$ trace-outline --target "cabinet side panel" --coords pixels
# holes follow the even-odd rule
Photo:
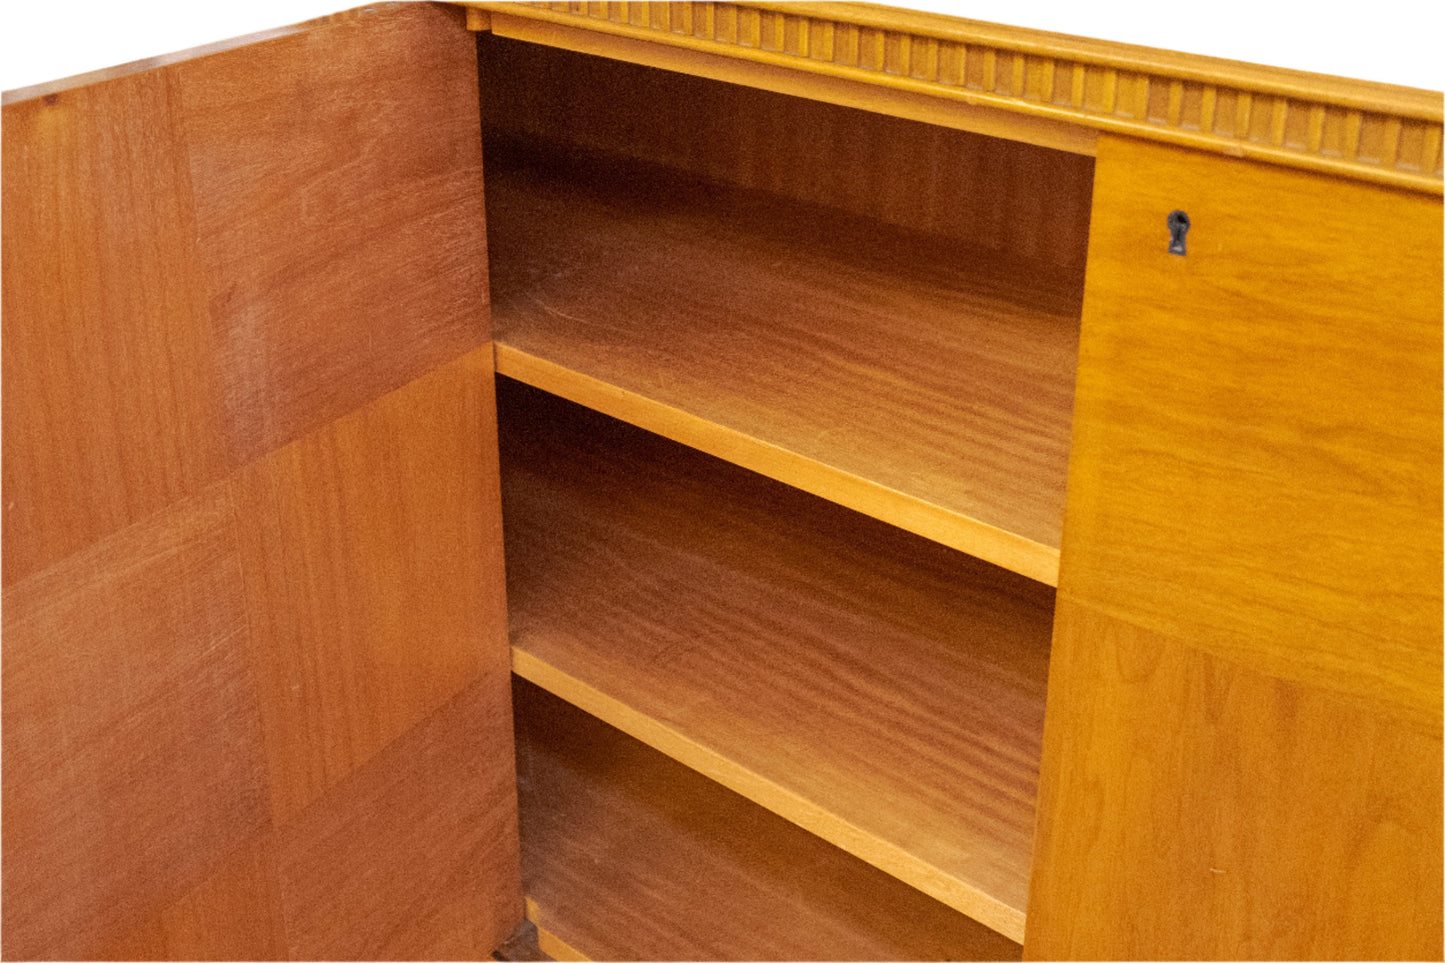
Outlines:
[[[110,939],[99,956],[114,960],[286,960],[288,956],[274,853],[273,834],[268,828],[234,851],[211,875],[176,900],[144,915],[139,922]]]
[[[481,677],[421,723],[410,730],[277,835],[279,872],[293,959],[463,960],[484,958],[508,936],[521,917],[514,767],[494,764],[498,745],[512,746],[512,717],[507,675],[494,673]]]
[[[1104,137],[1100,146],[1041,786],[1040,813],[1026,952],[1030,957],[1188,958],[1437,958],[1441,956],[1441,205],[1434,199]],[[1191,217],[1186,256],[1169,255],[1166,217],[1177,208]]]

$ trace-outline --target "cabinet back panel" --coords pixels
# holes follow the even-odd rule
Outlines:
[[[1081,270],[1085,260],[1093,173],[1093,158],[849,108],[481,34],[479,42],[484,130],[489,134],[534,139],[569,148],[618,153],[738,186],[768,191],[793,199],[830,206],[974,246]]]

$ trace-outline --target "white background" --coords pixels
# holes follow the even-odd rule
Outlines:
[[[1445,87],[1445,0],[1353,0],[1347,3],[1293,0],[895,0],[896,4],[994,22],[1280,66],[1439,90]],[[0,0],[0,89],[8,90],[292,23],[361,4],[358,0],[115,0]]]

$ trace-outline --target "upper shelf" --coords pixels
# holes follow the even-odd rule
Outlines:
[[[498,371],[1048,584],[1056,584],[1077,347],[1080,279],[1071,269],[974,250],[844,213],[611,159],[585,163],[491,149],[487,187],[494,325]]]
[[[861,4],[835,3],[471,3],[474,25],[504,36],[841,103],[1087,153],[1097,131],[1117,133],[1432,193],[1442,194],[1442,97],[1431,91],[1339,78]]]

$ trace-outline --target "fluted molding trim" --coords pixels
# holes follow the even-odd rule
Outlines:
[[[1096,41],[865,4],[842,3],[710,2],[475,2],[466,5],[584,29],[841,78],[1229,155],[1257,159],[1441,195],[1442,191],[1442,97],[1439,93]]]

